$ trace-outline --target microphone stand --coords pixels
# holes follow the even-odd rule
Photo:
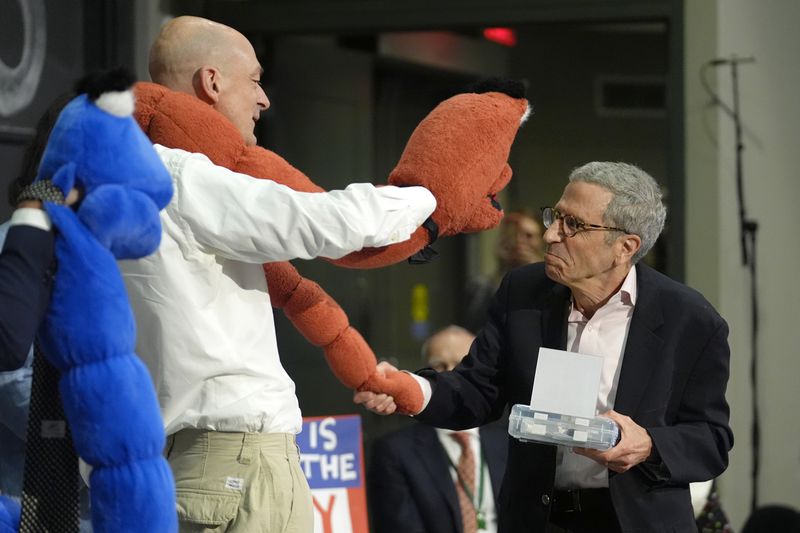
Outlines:
[[[747,236],[751,237],[751,242],[754,246],[758,225],[756,221],[747,218],[744,203],[742,154],[744,150],[739,105],[738,66],[741,61],[735,58],[727,62],[731,67],[733,102],[733,110],[729,114],[734,122],[735,130],[736,163],[735,167],[740,228],[740,237],[742,257],[742,264],[746,266],[754,259],[755,248],[748,249]]]
[[[729,59],[718,59],[708,62],[712,66],[730,65],[731,69],[733,104],[732,109],[715,96],[715,101],[733,119],[735,130],[735,151],[736,161],[735,165],[742,264],[749,267],[751,300],[751,355],[750,376],[752,392],[752,423],[751,428],[752,450],[752,471],[751,512],[757,508],[759,491],[758,482],[760,470],[760,424],[759,417],[757,367],[758,357],[758,329],[759,323],[757,293],[756,247],[757,221],[747,218],[744,201],[742,154],[744,150],[739,105],[738,68],[740,63],[751,63],[755,61],[753,57],[740,58],[733,56]]]

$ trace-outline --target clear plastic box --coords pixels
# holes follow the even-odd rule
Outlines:
[[[617,444],[619,437],[619,429],[616,423],[610,419],[602,417],[586,418],[536,411],[526,404],[514,404],[509,419],[509,425],[508,434],[522,441],[529,441],[571,447],[581,447],[606,450]]]

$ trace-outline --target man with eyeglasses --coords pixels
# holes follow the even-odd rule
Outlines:
[[[592,162],[574,170],[560,200],[554,207],[543,209],[546,249],[544,262],[515,269],[505,277],[491,305],[487,322],[462,363],[452,372],[421,371],[416,375],[427,401],[416,419],[436,426],[456,429],[481,425],[499,417],[506,405],[529,404],[539,348],[544,347],[603,356],[604,360],[596,411],[616,421],[622,435],[616,446],[604,452],[589,449],[567,448],[509,440],[508,464],[498,506],[500,532],[578,532],[665,531],[696,532],[688,483],[710,479],[725,471],[733,441],[725,392],[729,374],[728,326],[701,294],[664,276],[640,262],[662,232],[666,213],[659,187],[653,178],[632,164]],[[392,397],[358,392],[353,400],[382,415],[395,411]]]

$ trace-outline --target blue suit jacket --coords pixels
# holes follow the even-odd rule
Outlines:
[[[649,432],[661,460],[656,464],[643,463],[623,474],[608,473],[612,501],[623,531],[675,531],[696,532],[687,483],[714,478],[725,470],[733,441],[725,393],[729,372],[728,329],[726,323],[700,294],[642,264],[637,265],[637,300],[626,341],[614,410],[629,416]],[[570,291],[546,277],[542,263],[517,268],[505,277],[490,307],[489,319],[460,366],[450,373],[420,372],[433,382],[434,393],[426,409],[415,418],[426,423],[456,429],[481,425],[497,416],[506,405],[529,404],[539,347],[565,349]],[[510,439],[508,465],[500,497],[500,531],[517,533],[544,531],[549,516],[555,473],[556,447]]]
[[[368,473],[368,502],[374,533],[462,533],[461,513],[446,453],[433,427],[417,424],[410,427],[384,436],[373,443]],[[506,465],[507,451],[506,428],[498,423],[479,428],[480,438],[486,456],[495,503],[499,501],[499,490]]]
[[[12,370],[20,367],[24,363],[40,322],[47,308],[53,275],[54,236],[52,231],[45,231],[28,225],[16,225],[9,228],[0,258],[0,371]]]

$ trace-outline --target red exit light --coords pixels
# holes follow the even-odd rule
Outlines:
[[[504,46],[511,47],[515,46],[517,42],[517,37],[515,32],[512,28],[498,27],[488,28],[483,30],[483,36],[488,40]]]

